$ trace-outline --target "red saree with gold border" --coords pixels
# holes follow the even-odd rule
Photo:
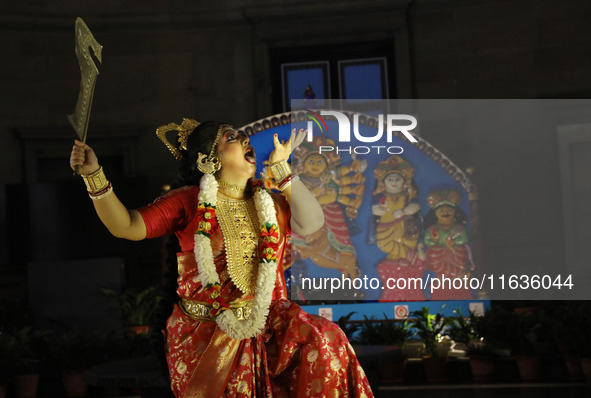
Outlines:
[[[283,197],[273,194],[280,233],[276,282],[266,326],[262,333],[253,338],[242,340],[231,339],[213,321],[195,320],[177,305],[168,320],[166,330],[166,352],[173,394],[178,398],[218,397],[373,397],[368,381],[346,337],[336,324],[318,316],[308,314],[297,305],[287,300],[282,262],[287,234],[291,234],[289,208]],[[182,250],[179,254],[178,294],[181,299],[207,301],[198,274],[198,269],[193,252],[195,232],[197,228],[196,214],[199,188],[192,186],[172,191],[139,211],[146,223],[148,239],[173,233],[177,235]],[[228,274],[223,238],[220,231],[211,240],[216,268],[222,285],[221,296],[229,303],[253,298],[239,291]]]

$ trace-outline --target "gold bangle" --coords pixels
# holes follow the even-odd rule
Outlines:
[[[287,161],[288,160],[283,160],[273,164],[269,167],[274,179],[278,183],[284,180],[291,175],[291,167]]]
[[[97,193],[101,191],[106,188],[109,184],[109,182],[106,178],[105,174],[104,174],[102,166],[100,166],[99,169],[92,173],[87,175],[81,175],[81,176],[85,183],[89,193]]]

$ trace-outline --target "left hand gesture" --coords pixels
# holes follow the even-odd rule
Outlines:
[[[293,150],[299,146],[303,141],[307,134],[307,130],[301,128],[296,135],[296,129],[292,129],[290,137],[288,141],[284,141],[280,142],[278,138],[277,134],[274,135],[273,140],[275,148],[270,154],[268,163],[272,165],[273,164],[280,161],[287,160],[291,154]]]

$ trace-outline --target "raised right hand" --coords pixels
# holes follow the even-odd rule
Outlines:
[[[98,159],[93,150],[87,145],[76,139],[73,147],[70,158],[70,166],[74,171],[76,166],[80,166],[79,173],[85,175],[90,174],[99,169]]]

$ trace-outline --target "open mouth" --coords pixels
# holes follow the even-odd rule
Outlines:
[[[249,146],[246,151],[244,157],[247,161],[248,162],[252,164],[256,164],[256,155],[254,150],[252,146]]]

